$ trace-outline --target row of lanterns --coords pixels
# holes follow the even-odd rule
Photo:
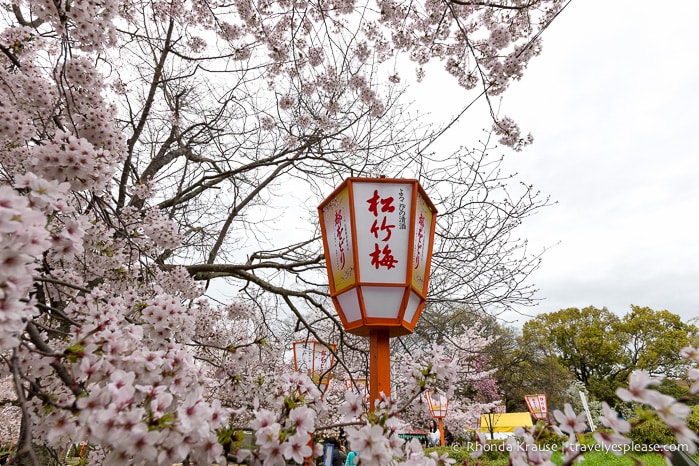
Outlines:
[[[332,344],[326,345],[317,341],[307,340],[293,343],[294,369],[299,372],[304,372],[312,379],[321,392],[321,396],[327,391],[332,374],[332,367],[334,366],[336,345]],[[443,419],[447,414],[448,400],[445,394],[440,392],[432,394],[428,389],[425,393],[428,406],[434,418],[438,419],[441,444],[444,447],[444,436]],[[348,390],[354,385],[362,395],[365,402],[370,401],[370,385],[366,378],[346,378],[345,385]]]
[[[335,360],[336,345],[330,344],[326,345],[317,341],[307,340],[293,343],[294,367],[295,371],[306,372],[320,390],[321,395],[325,393],[329,385]],[[439,421],[439,429],[442,446],[444,446],[444,437],[443,418],[447,416],[448,406],[448,397],[442,392],[433,393],[429,390],[425,390],[425,395],[428,406],[433,417]],[[546,394],[524,395],[531,415],[537,420],[548,420],[548,406]],[[355,385],[365,402],[369,401],[369,384],[366,378],[346,378],[345,385],[349,391]],[[494,413],[505,413],[505,405],[494,406]]]

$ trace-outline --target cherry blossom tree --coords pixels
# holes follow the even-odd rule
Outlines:
[[[400,369],[395,372],[396,397],[401,400],[415,399],[416,403],[406,406],[401,415],[402,419],[415,427],[430,425],[432,417],[424,397],[424,390],[439,390],[448,395],[449,405],[447,415],[444,419],[445,426],[454,433],[463,433],[464,429],[469,429],[480,419],[480,415],[491,408],[498,401],[497,384],[492,376],[494,370],[488,369],[486,356],[484,350],[490,342],[489,338],[482,336],[478,328],[471,327],[438,345],[428,342],[418,349],[411,351],[398,351],[394,366]],[[443,368],[444,372],[433,380],[417,378],[404,368],[410,367],[425,374],[430,374],[430,368],[436,367],[438,360],[447,363]],[[411,384],[411,380],[422,380],[422,384],[417,386]]]
[[[432,145],[448,126],[430,127],[400,99],[407,79],[393,58],[408,57],[421,80],[429,62],[441,62],[459,85],[489,98],[502,94],[540,50],[540,35],[563,6],[556,0],[485,2],[247,2],[106,0],[83,2],[2,0],[0,50],[0,378],[11,378],[21,421],[17,450],[11,460],[41,464],[33,445],[42,443],[56,449],[73,442],[89,441],[94,464],[207,464],[233,456],[264,464],[298,463],[319,451],[306,448],[326,409],[309,377],[283,370],[285,345],[275,321],[293,316],[296,327],[321,338],[339,334],[341,356],[346,342],[334,312],[329,308],[314,206],[342,179],[353,174],[419,177],[441,213],[434,263],[432,302],[503,308],[530,300],[532,291],[521,284],[539,262],[511,232],[546,202],[530,186],[513,187],[492,153],[494,143],[445,155],[432,153]],[[368,465],[393,457],[434,464],[446,459],[425,456],[415,444],[404,446],[397,436],[397,402],[386,399],[371,422],[347,432],[355,446],[381,435],[359,458]],[[455,380],[452,361],[425,356],[423,370],[415,369],[407,387],[448,386]],[[491,112],[492,136],[517,150],[531,141],[510,118]],[[356,403],[346,400],[344,415],[354,416]],[[321,323],[330,333],[317,335]]]

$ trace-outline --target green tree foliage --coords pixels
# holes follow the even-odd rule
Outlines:
[[[492,341],[486,350],[491,362],[491,367],[496,368],[494,376],[496,380],[508,412],[528,411],[524,395],[546,392],[549,397],[549,405],[561,407],[567,402],[573,402],[568,398],[567,389],[575,381],[565,366],[560,363],[557,358],[545,354],[529,341],[523,338],[520,330],[514,327],[501,325],[494,321],[489,328]]]
[[[627,343],[625,349],[626,365],[631,368],[644,369],[653,374],[671,377],[682,377],[686,372],[686,366],[679,354],[679,349],[687,346],[696,341],[697,335],[697,328],[693,325],[682,322],[679,316],[666,310],[656,311],[647,307],[631,305],[631,312],[625,315],[617,325],[618,331],[624,334],[627,339]]]
[[[523,338],[548,357],[553,356],[573,374],[575,378],[584,384],[592,394],[603,400],[610,400],[609,385],[616,386],[615,380],[621,376],[625,341],[624,336],[614,330],[620,318],[605,308],[600,309],[590,306],[582,309],[570,308],[551,313],[541,315],[523,325]]]
[[[631,312],[621,318],[606,309],[590,306],[582,309],[570,308],[538,316],[523,326],[523,339],[540,353],[541,362],[552,356],[580,381],[596,399],[613,403],[617,401],[614,394],[617,387],[624,384],[633,369],[644,369],[653,374],[679,378],[683,366],[678,354],[682,348],[696,341],[697,329],[694,325],[682,322],[680,317],[666,310],[656,311],[647,307],[631,306]]]

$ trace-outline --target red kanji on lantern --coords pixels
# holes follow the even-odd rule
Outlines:
[[[371,264],[377,269],[380,267],[385,267],[389,269],[394,268],[396,263],[398,262],[393,255],[391,250],[388,245],[384,246],[383,250],[380,249],[378,244],[375,243],[375,247],[374,252],[370,253],[371,259]]]
[[[378,220],[374,221],[370,230],[375,238],[379,238],[379,232],[386,232],[385,236],[380,240],[385,242],[390,240],[391,236],[392,229],[396,226],[392,224],[387,224],[387,218],[383,217],[380,227],[378,224]]]
[[[381,205],[381,212],[394,212],[395,208],[392,204],[393,204],[394,198],[390,196],[385,198],[381,198],[378,192],[378,190],[374,190],[373,196],[366,202],[370,204],[368,210],[373,213],[375,217],[378,217],[378,208],[379,202]]]
[[[338,247],[340,255],[339,259],[340,261],[340,268],[342,271],[345,267],[345,253],[344,244],[345,242],[343,234],[344,230],[342,222],[343,219],[342,212],[338,210],[335,215],[335,222],[336,232]]]
[[[420,263],[420,259],[422,254],[422,249],[424,246],[424,237],[425,219],[423,214],[421,213],[419,217],[418,224],[419,226],[417,234],[417,244],[416,248],[417,252],[416,255],[415,270],[419,267]]]
[[[381,206],[380,212],[389,214],[395,211],[393,204],[394,199],[393,196],[381,197],[378,189],[375,189],[372,196],[366,201],[369,205],[367,210],[376,218],[373,222],[369,230],[375,238],[386,244],[381,248],[378,243],[374,243],[374,250],[369,253],[371,260],[371,265],[378,269],[383,267],[389,270],[394,268],[398,261],[394,256],[388,243],[391,237],[393,229],[396,225],[387,223],[387,216],[382,216],[380,225],[379,222],[379,203]],[[386,232],[383,237],[379,239],[379,232]]]

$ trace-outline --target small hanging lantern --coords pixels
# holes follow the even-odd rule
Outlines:
[[[299,372],[303,372],[307,373],[318,387],[323,395],[327,389],[331,378],[331,370],[335,363],[334,354],[336,347],[335,343],[327,346],[317,341],[308,340],[293,342],[294,364],[294,369]]]
[[[425,390],[428,406],[434,418],[441,419],[446,417],[448,408],[448,399],[445,393],[439,392],[433,394],[430,390]]]
[[[433,393],[429,390],[426,390],[425,393],[428,406],[434,418],[438,420],[439,431],[440,435],[440,442],[441,446],[445,446],[445,440],[443,422],[443,418],[446,417],[448,408],[448,397],[442,392]]]

